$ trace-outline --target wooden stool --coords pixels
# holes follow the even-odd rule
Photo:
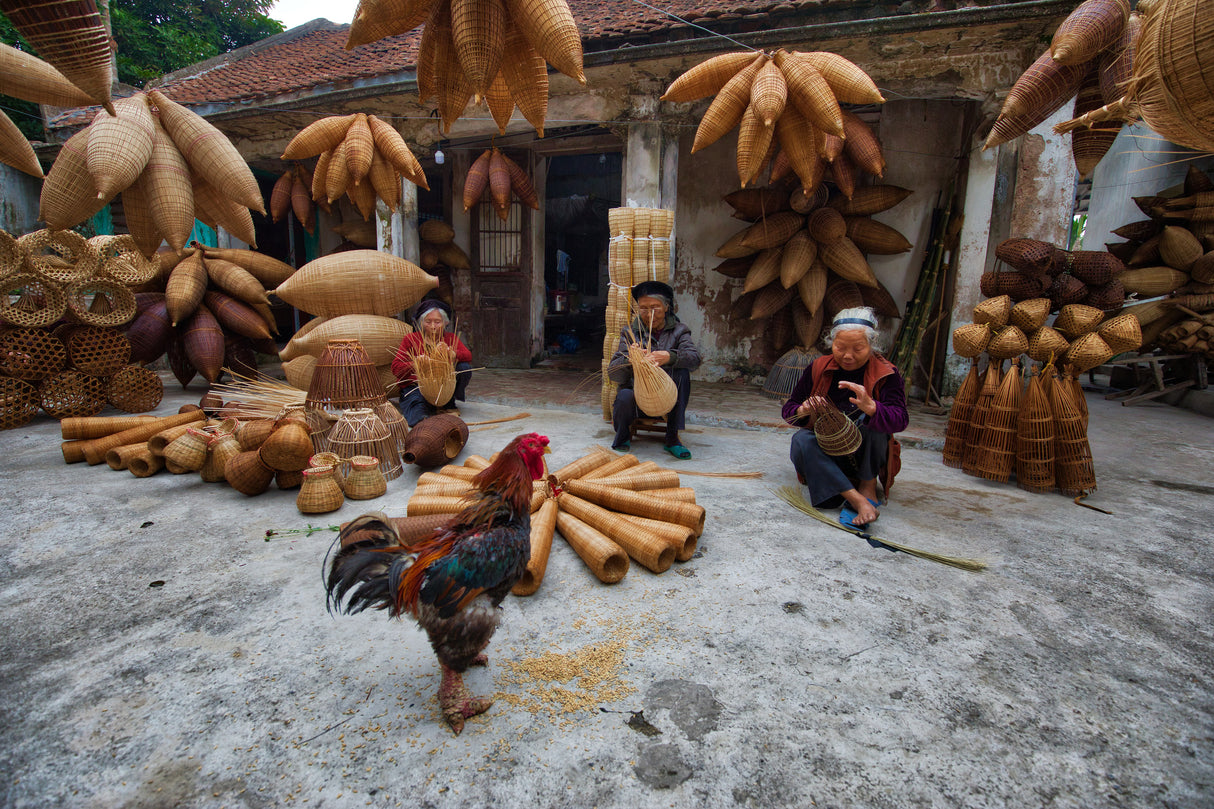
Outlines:
[[[664,438],[666,433],[666,422],[664,418],[641,417],[634,420],[630,426],[631,437],[634,441],[640,432],[659,434]]]

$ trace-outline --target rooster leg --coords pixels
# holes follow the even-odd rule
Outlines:
[[[484,667],[488,665],[488,659],[487,654],[481,652],[468,664],[472,666],[479,666]]]
[[[461,733],[466,719],[484,712],[493,704],[491,699],[473,696],[462,680],[462,674],[443,665],[442,670],[442,679],[439,691],[439,699],[444,719],[457,736]]]

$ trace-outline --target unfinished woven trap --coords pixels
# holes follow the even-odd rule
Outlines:
[[[0,376],[0,430],[16,428],[28,423],[37,412],[39,405],[38,389],[26,381]]]
[[[65,340],[70,365],[75,369],[94,376],[110,376],[126,366],[130,361],[131,345],[124,333],[114,328],[91,326],[74,327]]]
[[[34,328],[52,325],[62,317],[66,308],[66,300],[59,285],[30,273],[15,273],[0,281],[0,320],[16,326]]]
[[[818,445],[825,453],[834,457],[848,456],[858,450],[863,439],[858,426],[839,410],[829,399],[818,397],[814,411],[814,424],[813,429]]]
[[[121,326],[131,321],[136,316],[136,301],[134,295],[127,286],[116,281],[94,278],[70,284],[66,287],[65,294],[68,311],[73,318],[81,323],[94,326]]]
[[[386,394],[375,365],[360,341],[353,339],[329,340],[314,366],[305,403],[308,408],[323,410],[335,417],[345,410],[372,407],[386,400]]]
[[[402,458],[405,463],[414,464],[423,468],[431,468],[443,465],[455,458],[466,444],[468,437],[468,427],[460,418],[451,414],[439,414],[425,419],[415,425],[410,432]]]
[[[641,412],[654,417],[664,416],[672,410],[677,402],[678,392],[673,378],[648,359],[644,348],[638,343],[633,342],[628,349],[629,359],[633,372],[636,402]]]
[[[343,412],[328,432],[326,440],[327,450],[336,453],[343,461],[343,472],[349,472],[349,460],[362,454],[380,458],[380,467],[386,479],[393,480],[403,472],[400,453],[397,448],[396,439],[380,417],[371,408],[354,408]]]
[[[100,266],[100,256],[79,233],[69,230],[53,230],[43,229],[23,235],[19,240],[26,253],[26,265],[37,275],[54,283],[67,284],[90,279],[96,276]]]
[[[943,461],[945,465],[954,468],[960,468],[963,462],[965,446],[967,445],[970,431],[970,421],[979,391],[979,377],[976,360],[971,362],[970,369],[963,381],[955,397],[946,426],[943,453]]]
[[[158,374],[150,369],[135,365],[128,365],[110,377],[105,386],[105,399],[112,406],[127,413],[144,413],[155,409],[163,398],[163,384]]]
[[[39,387],[40,406],[53,418],[80,417],[91,416],[101,411],[106,405],[103,379],[72,369],[68,369],[44,379]]]
[[[423,344],[422,350],[412,355],[412,360],[418,387],[426,401],[435,406],[441,406],[452,400],[456,386],[455,355],[454,349],[443,342],[426,340]]]
[[[42,329],[12,329],[0,336],[0,372],[14,378],[30,381],[38,381],[63,369],[67,362],[67,351],[61,340],[52,333]]]
[[[1034,371],[1017,418],[1015,472],[1018,486],[1027,491],[1038,493],[1047,493],[1055,490],[1054,449],[1054,425],[1052,408],[1042,383],[1042,375]]]
[[[815,350],[797,346],[791,349],[778,359],[769,372],[763,386],[762,391],[767,397],[782,401],[787,399],[806,369],[820,353]]]

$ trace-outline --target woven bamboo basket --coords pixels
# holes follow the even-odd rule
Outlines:
[[[329,116],[318,120],[305,127],[292,138],[281,156],[283,160],[293,160],[316,156],[335,147],[344,140],[351,125],[356,117],[356,113],[342,116]]]
[[[1189,281],[1189,275],[1179,270],[1164,266],[1129,268],[1118,276],[1127,293],[1150,297],[1166,294],[1174,291]]]
[[[783,50],[777,50],[774,60],[786,79],[790,106],[795,106],[815,128],[829,134],[839,137],[844,135],[842,114],[836,95],[823,75],[814,65]]]
[[[844,236],[833,243],[820,245],[818,253],[820,260],[830,269],[842,277],[864,286],[876,287],[879,283],[867,261],[857,246]]]
[[[343,468],[350,458],[362,455],[368,455],[380,459],[380,468],[387,480],[393,480],[402,473],[401,454],[397,448],[396,439],[380,417],[371,408],[353,408],[343,412],[328,432],[326,444],[329,449],[343,459]],[[411,439],[418,429],[414,429],[410,434]]]
[[[21,247],[19,240],[3,229],[0,229],[0,281],[15,273],[23,271],[26,257],[25,250]]]
[[[821,306],[811,315],[803,305],[793,305],[792,310],[794,332],[799,343],[815,351],[824,328],[826,311]]]
[[[70,365],[81,372],[98,377],[113,375],[126,366],[130,359],[131,346],[124,333],[116,329],[93,326],[82,326],[72,330],[65,342]]]
[[[373,360],[383,359],[388,361],[395,354],[405,336],[413,330],[403,321],[392,318],[373,315],[343,315],[338,317],[328,318],[305,334],[293,337],[279,354],[285,362],[306,354],[318,356],[331,340],[357,340]]]
[[[1105,251],[1086,251],[1078,250],[1071,252],[1069,267],[1070,273],[1086,284],[1094,286],[1103,285],[1125,269],[1124,264],[1112,254]]]
[[[1065,337],[1051,326],[1042,326],[1030,335],[1026,352],[1031,359],[1044,363],[1063,356],[1069,347],[1069,343]]]
[[[3,11],[13,25],[33,47],[37,54],[92,100],[112,113],[111,96],[111,39],[94,0],[55,0],[38,3],[25,3],[13,1],[1,4]]]
[[[768,186],[739,189],[723,196],[723,200],[733,208],[733,217],[752,222],[783,210],[787,210],[789,206],[789,193],[785,190]]]
[[[185,322],[201,302],[209,281],[201,251],[197,251],[178,263],[172,270],[168,278],[165,291],[165,300],[171,323],[174,327]]]
[[[317,452],[308,459],[308,467],[333,467],[335,471],[334,477],[338,484],[344,492],[346,469],[350,464],[343,464],[343,460],[336,452],[327,451]],[[363,458],[372,456],[354,456]],[[378,469],[378,458],[376,464]]]
[[[1041,375],[1034,374],[1029,384],[1017,418],[1015,472],[1018,486],[1030,492],[1047,493],[1055,490],[1054,423],[1050,401],[1043,388]]]
[[[1054,422],[1055,440],[1055,475],[1057,488],[1062,494],[1072,497],[1084,495],[1096,489],[1096,482],[1090,447],[1082,413],[1074,401],[1069,386],[1057,381],[1050,386],[1049,397]]]
[[[173,441],[185,434],[193,425],[189,424],[180,424],[173,427],[163,429],[151,436],[146,441],[146,445],[151,453],[158,456],[163,456],[168,445]]]
[[[959,388],[954,400],[945,429],[945,441],[943,449],[943,460],[946,466],[957,468],[962,466],[965,448],[969,441],[970,427],[970,420],[979,390],[979,378],[976,361],[971,363],[970,369]]]
[[[398,451],[403,455],[408,440],[409,430],[408,424],[397,407],[385,398],[371,407],[388,428],[395,441]]]
[[[468,435],[467,425],[459,418],[451,414],[439,414],[423,420],[410,430],[401,459],[406,463],[414,464],[422,468],[433,468],[446,463],[455,458],[463,448],[467,441]]]
[[[282,364],[283,373],[288,383],[302,391],[307,391],[310,387],[311,381],[318,358],[310,355],[303,355]]]
[[[1164,263],[1173,268],[1188,273],[1194,262],[1206,252],[1203,248],[1200,240],[1187,228],[1174,225],[1168,225],[1161,231],[1159,248],[1160,256]]]
[[[1142,346],[1142,329],[1137,319],[1133,314],[1124,313],[1102,323],[1098,329],[1098,335],[1115,354],[1134,350]]]
[[[675,558],[676,552],[681,549],[681,543],[677,546],[665,537],[655,535],[619,515],[595,504],[569,494],[563,494],[559,499],[559,507],[562,513],[573,517],[601,532],[625,550],[630,557],[654,573],[662,573],[669,569]]]
[[[259,447],[259,451],[262,462],[275,471],[300,471],[308,467],[309,459],[314,455],[314,446],[311,435],[311,430],[306,420],[296,417],[287,417],[277,421],[275,428]]]
[[[303,481],[296,499],[297,508],[301,513],[310,514],[326,513],[337,510],[344,504],[345,496],[341,488],[334,478],[335,471],[333,467],[312,467],[302,470]]]
[[[199,472],[201,479],[205,482],[214,483],[226,481],[225,470],[227,463],[241,451],[238,440],[230,433],[216,433],[209,439],[205,460]]]
[[[0,49],[0,74],[5,76],[5,91],[7,95],[36,103],[68,108],[87,106],[95,103],[87,94],[64,77],[62,73],[41,58],[8,45],[2,45]]]
[[[349,174],[350,182],[354,185],[360,185],[370,170],[375,150],[373,137],[365,113],[357,113],[355,119],[351,124],[344,139],[347,170]]]
[[[823,298],[822,306],[830,318],[843,309],[863,306],[863,298],[859,290],[859,286],[853,281],[841,278],[833,278],[827,285]]]
[[[692,147],[693,154],[715,142],[732,129],[737,126],[749,104],[754,79],[770,59],[764,54],[742,69],[727,81],[704,113],[696,132]],[[648,235],[647,225],[642,235]]]
[[[832,181],[838,189],[840,194],[845,198],[850,198],[856,190],[859,178],[859,171],[847,154],[844,152],[839,154],[831,161],[827,171],[826,178]],[[839,140],[827,135],[827,140]]]
[[[0,375],[0,430],[11,429],[25,425],[35,416],[40,405],[39,390],[30,382]]]
[[[845,216],[866,216],[882,212],[895,206],[912,194],[911,190],[892,185],[877,184],[857,188],[850,199],[843,196],[832,197],[828,204]]]
[[[677,400],[677,389],[671,376],[647,359],[643,347],[633,342],[628,349],[629,361],[633,371],[635,399],[641,411],[650,416],[664,416],[674,408]]]
[[[86,152],[89,169],[94,178],[100,196],[110,198],[135,183],[151,156],[155,129],[151,112],[142,93],[113,102],[116,116],[102,110],[92,121]]]
[[[100,256],[79,233],[69,230],[56,230],[42,229],[21,236],[18,240],[26,257],[26,266],[38,276],[54,283],[65,284],[92,278],[97,274],[100,266]]]
[[[247,496],[254,496],[264,493],[269,487],[275,476],[275,471],[262,462],[256,449],[241,452],[231,458],[224,467],[225,479],[232,488]],[[166,467],[168,461],[166,456]]]
[[[806,369],[819,354],[815,351],[799,346],[791,349],[779,358],[768,373],[762,388],[762,393],[770,398],[782,401],[788,398]]]
[[[817,253],[817,245],[806,230],[800,230],[791,237],[779,251],[779,265],[778,274],[781,284],[786,288],[791,288],[805,276],[813,266]],[[717,270],[729,275],[719,266]],[[757,263],[757,259],[752,264]]]
[[[191,366],[209,382],[214,383],[222,372],[225,355],[225,338],[224,333],[218,322],[205,306],[200,304],[186,323],[182,335],[183,348]]]
[[[1104,363],[1113,357],[1116,352],[1096,333],[1087,333],[1080,336],[1072,342],[1065,354],[1065,361],[1075,368],[1076,372],[1081,373]]]
[[[78,322],[97,327],[116,327],[128,323],[135,317],[136,309],[134,295],[126,285],[112,280],[96,278],[68,284],[64,294],[68,313]]]
[[[790,197],[790,207],[798,213],[805,214],[825,203],[818,193],[825,191],[822,181],[825,175],[825,163],[816,152],[811,138],[805,137],[811,126],[795,105],[787,105],[784,113],[776,122],[776,138],[781,148],[776,159],[781,164],[786,161],[801,184],[800,188],[793,191]]]
[[[974,406],[970,416],[966,445],[963,449],[962,472],[980,477],[982,454],[979,449],[979,439],[985,430],[987,417],[1002,380],[1002,362],[991,360],[983,374]]]
[[[245,269],[234,263],[223,259],[213,258],[206,258],[203,263],[210,283],[232,297],[250,306],[269,303],[268,296],[260,281]]]
[[[324,410],[335,417],[343,410],[372,407],[387,399],[374,362],[358,340],[330,340],[316,362],[312,373],[305,404],[307,408]]]
[[[842,215],[836,209],[825,207],[812,211],[806,219],[806,227],[809,235],[819,244],[833,244],[846,236],[847,224]]]
[[[752,102],[744,111],[738,126],[738,138],[736,160],[739,184],[744,187],[754,181],[767,165],[767,158],[773,143],[774,127],[765,127]]]
[[[151,362],[164,354],[173,335],[165,302],[161,300],[153,303],[133,320],[125,331],[131,346],[130,358],[132,362]]]
[[[1022,331],[1014,326],[1006,326],[998,330],[987,345],[986,350],[991,358],[999,361],[1013,358],[1028,350],[1028,340]]]
[[[168,443],[164,448],[163,455],[167,461],[179,468],[196,472],[201,470],[206,461],[208,445],[213,434],[204,428],[192,427],[187,427],[185,433]]]
[[[38,381],[62,370],[67,362],[67,351],[63,343],[57,336],[43,329],[14,329],[0,335],[0,374],[27,381]]]
[[[884,99],[873,81],[864,70],[844,57],[828,52],[793,52],[789,55],[797,60],[807,63],[820,72],[839,102],[851,104],[876,104],[883,103]]]
[[[205,413],[200,410],[191,412],[157,418],[116,433],[100,438],[81,441],[84,458],[92,466],[104,461],[105,454],[108,450],[121,445],[147,441],[162,431],[182,425],[193,425],[200,426],[205,419]]]
[[[89,245],[98,254],[99,260],[98,276],[129,286],[135,286],[149,282],[155,277],[159,269],[157,262],[149,259],[141,252],[134,239],[128,235],[98,235],[87,240]]]
[[[1073,304],[1062,307],[1052,327],[1068,338],[1073,339],[1095,330],[1104,318],[1103,312],[1095,308],[1079,304]]]
[[[755,291],[765,287],[780,276],[783,252],[781,247],[776,247],[763,250],[755,257],[743,283],[743,293]]]
[[[1087,71],[1087,65],[1063,65],[1055,62],[1047,49],[1036,61],[1025,70],[1010,89],[995,126],[987,138],[983,148],[988,149],[1023,135],[1076,95]]]
[[[806,272],[797,282],[797,291],[799,298],[805,309],[810,314],[817,314],[822,307],[828,286],[828,268],[819,261],[814,261]]]
[[[1055,250],[1054,246],[1047,242],[1026,238],[1012,238],[1002,241],[996,248],[996,257],[1011,267],[1023,273],[1037,275],[1048,272],[1053,262]]]
[[[1030,334],[1034,332],[1044,324],[1050,312],[1050,300],[1046,298],[1035,298],[1016,303],[1010,310],[1008,321],[1026,334]]]
[[[1042,277],[1024,274],[1019,272],[986,272],[980,278],[980,290],[985,297],[995,297],[1005,294],[1009,295],[1015,302],[1041,297],[1048,287],[1048,276]]]
[[[104,409],[106,403],[104,395],[104,380],[73,369],[66,369],[48,377],[40,383],[38,390],[42,409],[54,418],[77,417],[92,416]]]
[[[687,70],[674,81],[661,96],[662,100],[677,103],[692,101],[714,95],[735,75],[745,67],[759,59],[759,54],[752,50],[722,54],[711,58]]]
[[[1010,368],[1005,374],[988,410],[981,435],[972,437],[970,441],[977,440],[979,455],[975,467],[982,478],[1006,483],[1015,469],[1017,425],[1022,395],[1022,384],[1018,359],[1013,359]]]
[[[806,217],[793,211],[780,211],[753,224],[745,230],[741,245],[754,251],[782,246],[798,231],[805,227]]]
[[[913,250],[913,245],[901,232],[890,226],[864,216],[845,216],[845,234],[863,253],[879,255],[894,255]]]
[[[104,437],[156,419],[152,416],[123,416],[119,417],[100,417],[66,418],[60,421],[61,437],[67,440],[80,440]]]
[[[86,149],[89,129],[85,129],[70,138],[62,147],[43,184],[40,200],[39,218],[53,230],[67,230],[90,218],[110,202],[104,198],[98,198],[95,184],[87,166]]]
[[[155,409],[159,404],[163,396],[163,384],[158,374],[149,369],[134,365],[130,365],[120,370],[107,380],[104,391],[105,398],[108,404],[127,413],[144,413]]]
[[[342,487],[347,498],[354,500],[362,500],[373,499],[383,495],[387,488],[387,481],[379,467],[379,460],[371,456],[356,456],[350,459],[350,473],[346,478]]]
[[[992,327],[1002,327],[1008,323],[1013,306],[1010,296],[1003,295],[984,300],[975,307],[973,313],[973,322],[979,324],[985,324]]]
[[[454,349],[445,343],[436,341],[427,341],[420,352],[415,354],[412,359],[418,387],[426,401],[433,405],[441,406],[452,400],[456,385],[455,358]]]
[[[813,431],[819,447],[828,455],[835,457],[849,456],[860,448],[863,437],[855,423],[841,412],[828,400],[823,399],[815,411],[815,415]]]
[[[412,262],[372,250],[355,250],[325,256],[308,263],[274,291],[283,301],[313,314],[328,317],[347,315],[377,315],[389,317],[411,306],[423,297],[427,291],[438,287],[438,278],[425,272]]]
[[[1089,288],[1075,276],[1065,273],[1053,278],[1048,289],[1047,294],[1051,301],[1051,308],[1060,309],[1068,305],[1076,304],[1086,299],[1090,292]]]

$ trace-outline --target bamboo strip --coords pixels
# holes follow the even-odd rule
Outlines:
[[[160,431],[183,424],[191,424],[205,419],[205,412],[200,410],[164,417],[106,437],[88,440],[83,448],[85,459],[92,466],[103,462],[109,449],[131,443],[144,442]]]
[[[527,567],[521,578],[510,591],[517,596],[529,596],[537,591],[544,578],[552,544],[558,513],[557,500],[547,500],[532,518],[530,530],[531,552]]]
[[[599,531],[622,547],[630,557],[654,573],[663,573],[672,565],[677,548],[674,543],[645,531],[640,527],[623,519],[620,515],[572,495],[564,494],[559,498],[561,512],[574,516]]]
[[[564,538],[600,581],[607,584],[612,584],[621,580],[628,571],[629,564],[628,555],[619,546],[604,535],[581,520],[558,509],[556,520],[556,527]]]

